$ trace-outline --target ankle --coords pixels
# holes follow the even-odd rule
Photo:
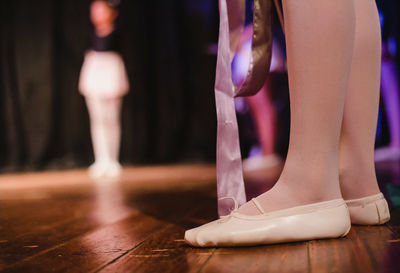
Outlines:
[[[285,184],[295,192],[300,192],[306,195],[309,200],[311,199],[315,202],[328,200],[331,199],[341,198],[341,193],[339,183],[339,175],[337,169],[329,166],[323,168],[319,165],[318,167],[305,169],[307,168],[288,168],[284,169],[277,183]]]
[[[302,199],[311,203],[324,201],[342,198],[341,192],[338,179],[326,178],[304,177],[302,178],[298,177],[287,180],[285,180],[289,178],[280,178],[276,184],[277,185],[285,185],[285,188],[289,189],[293,196],[297,196]]]
[[[355,199],[379,193],[380,191],[375,173],[374,167],[360,166],[341,166],[339,173],[339,180],[341,192],[344,199]]]

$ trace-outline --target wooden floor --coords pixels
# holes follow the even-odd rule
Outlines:
[[[0,272],[209,272],[400,272],[400,162],[377,165],[378,179],[385,182],[380,185],[391,204],[392,221],[387,225],[366,227],[354,226],[346,238],[331,240],[323,240],[267,246],[239,248],[193,248],[186,245],[182,239],[185,230],[216,218],[215,168],[208,165],[191,165],[126,168],[120,181],[93,181],[88,178],[85,170],[0,175]],[[255,195],[271,186],[279,170],[249,176],[247,187],[249,195]]]

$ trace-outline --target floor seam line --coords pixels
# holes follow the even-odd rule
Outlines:
[[[206,260],[200,267],[198,271],[198,273],[200,273],[208,262],[212,257],[215,253],[217,249],[218,248],[214,248],[212,253],[211,254]]]
[[[159,230],[152,233],[145,237],[142,241],[126,251],[119,256],[108,262],[104,265],[92,271],[90,271],[94,273],[99,272],[104,269],[108,266],[119,260],[121,258],[125,256],[140,246],[147,240],[151,237],[163,231],[169,227],[170,226],[172,226],[172,224],[168,224],[167,226]]]

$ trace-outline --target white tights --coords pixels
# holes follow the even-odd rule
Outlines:
[[[89,112],[92,142],[95,160],[95,164],[106,166],[112,164],[118,164],[120,144],[121,132],[120,116],[122,101],[122,97],[108,99],[91,97],[86,97],[86,103]]]
[[[291,110],[291,124],[289,148],[284,168],[280,178],[272,189],[256,198],[266,211],[271,211],[340,198],[355,199],[379,193],[374,166],[374,141],[378,109],[381,53],[379,19],[375,0],[283,0],[284,9]],[[259,214],[258,209],[250,202],[243,205],[239,210],[246,214]]]

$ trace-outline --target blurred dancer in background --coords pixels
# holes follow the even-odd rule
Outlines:
[[[399,4],[392,0],[386,0],[384,1],[378,1],[380,11],[382,26],[382,53],[381,76],[381,93],[384,111],[386,115],[389,132],[389,142],[387,146],[378,148],[375,152],[375,162],[383,161],[396,160],[400,159],[400,107],[398,73],[399,66],[396,67],[396,56],[398,59],[399,49],[399,20],[396,14],[398,10],[395,5]]]
[[[243,100],[247,103],[250,109],[251,113],[257,133],[259,147],[252,147],[248,158],[243,161],[243,167],[245,172],[261,170],[277,166],[283,164],[281,157],[275,152],[275,143],[277,132],[277,112],[271,97],[270,83],[268,78],[260,91],[256,95],[242,98],[240,97],[235,99],[238,111],[238,101]],[[234,83],[239,86],[245,80],[249,66],[251,50],[251,43],[253,31],[253,27],[250,23],[244,30],[239,45],[238,53],[235,57],[232,64],[232,75]],[[275,37],[273,41],[270,72],[286,73],[286,66],[285,57],[281,46]]]
[[[91,37],[91,49],[86,53],[80,76],[79,85],[79,89],[81,93],[85,98],[90,117],[91,135],[95,161],[89,168],[89,175],[93,178],[104,176],[113,177],[118,176],[121,171],[121,166],[119,163],[119,155],[121,131],[120,115],[123,95],[127,94],[129,89],[129,85],[124,63],[121,57],[117,52],[118,48],[118,33],[115,24],[118,13],[116,7],[118,3],[114,1],[96,0],[90,4],[90,19],[94,27]]]

